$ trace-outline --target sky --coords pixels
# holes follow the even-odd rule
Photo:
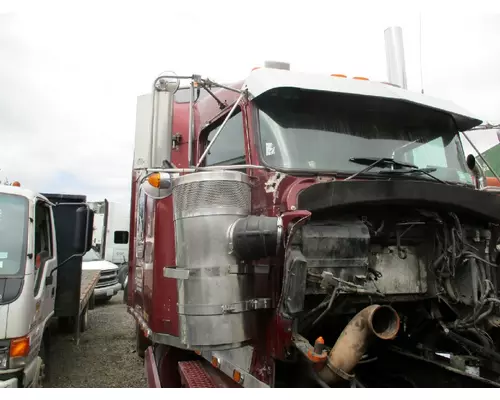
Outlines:
[[[408,90],[421,91],[421,70],[425,93],[453,101],[487,121],[500,124],[500,14],[478,6],[474,10],[453,14],[446,7],[421,10],[405,7],[385,7],[377,1],[377,7],[352,3],[348,9],[333,1],[325,2],[310,0],[295,7],[291,2],[253,0],[238,7],[231,1],[179,2],[54,1],[32,2],[0,0],[0,180],[6,177],[36,191],[86,194],[89,200],[129,201],[134,139],[136,97],[149,91],[153,80],[163,71],[171,70],[179,74],[199,74],[226,82],[244,78],[252,68],[269,59],[290,62],[292,70],[366,76],[373,80],[387,80],[383,32],[388,26],[397,25],[403,27]],[[470,136],[482,152],[499,141],[495,132],[475,132]]]

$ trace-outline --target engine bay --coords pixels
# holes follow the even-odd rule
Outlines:
[[[498,225],[471,215],[427,207],[413,208],[402,206],[368,206],[361,210],[325,211],[314,213],[311,219],[299,227],[290,235],[285,256],[285,272],[283,300],[280,312],[295,321],[294,342],[299,354],[312,366],[312,375],[322,387],[325,383],[320,377],[328,367],[343,379],[327,382],[328,386],[344,384],[372,387],[429,387],[438,384],[442,386],[500,386],[499,328],[500,324],[497,269],[499,256],[497,247]],[[347,344],[363,354],[345,354]],[[348,371],[337,366],[352,358]],[[422,367],[438,371],[431,374],[421,374]],[[390,340],[382,340],[385,333],[391,336]],[[365,314],[371,306],[371,315]],[[439,374],[448,376],[437,379]],[[405,367],[393,367],[399,363]]]

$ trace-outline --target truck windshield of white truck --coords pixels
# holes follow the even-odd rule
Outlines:
[[[24,266],[26,258],[26,247],[28,202],[26,198],[20,196],[2,193],[0,196],[0,277],[15,276],[19,276],[24,274]]]
[[[360,163],[358,159],[373,160],[387,158],[419,168],[432,170],[432,175],[444,181],[465,184],[473,184],[467,168],[461,142],[451,115],[413,104],[396,102],[391,99],[333,93],[325,93],[286,88],[281,88],[269,92],[257,98],[261,157],[266,165],[279,169],[321,173],[321,171],[353,174],[366,168],[367,163]],[[399,172],[393,176],[433,179],[427,175],[414,173],[408,168],[380,163],[365,175],[386,176],[392,172]]]

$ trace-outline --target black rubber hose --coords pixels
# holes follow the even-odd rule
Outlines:
[[[257,216],[250,216],[237,220],[232,227],[231,239],[233,252],[242,260],[251,261],[258,260],[264,258],[276,256],[280,239],[280,230],[277,217]]]
[[[445,334],[452,340],[456,342],[460,343],[472,349],[476,350],[479,354],[488,359],[498,362],[500,362],[500,354],[494,351],[487,349],[483,346],[478,344],[473,341],[466,338],[452,331],[448,330]]]
[[[333,303],[339,292],[339,288],[335,288],[331,296],[327,307],[316,319],[312,324],[311,327],[314,327],[317,323],[321,321],[326,314],[330,311],[333,305]]]
[[[486,349],[491,350],[492,347],[491,344],[485,336],[483,335],[477,330],[473,328],[469,328],[468,330],[467,328],[467,332],[477,338]]]
[[[315,371],[312,371],[311,375],[314,380],[323,388],[332,388],[322,380]]]

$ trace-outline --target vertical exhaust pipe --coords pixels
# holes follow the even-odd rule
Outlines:
[[[385,43],[387,66],[388,82],[407,90],[407,81],[405,64],[404,51],[402,28],[400,27],[391,27],[384,30]]]
[[[148,168],[163,168],[165,162],[171,162],[174,101],[174,96],[178,89],[180,84],[179,79],[175,78],[174,73],[166,73],[155,80],[153,85],[152,102],[152,110],[150,126],[150,145],[148,161]]]
[[[273,61],[266,61],[264,62],[264,66],[265,68],[269,68],[285,70],[289,71],[290,69],[290,63],[285,62]]]

